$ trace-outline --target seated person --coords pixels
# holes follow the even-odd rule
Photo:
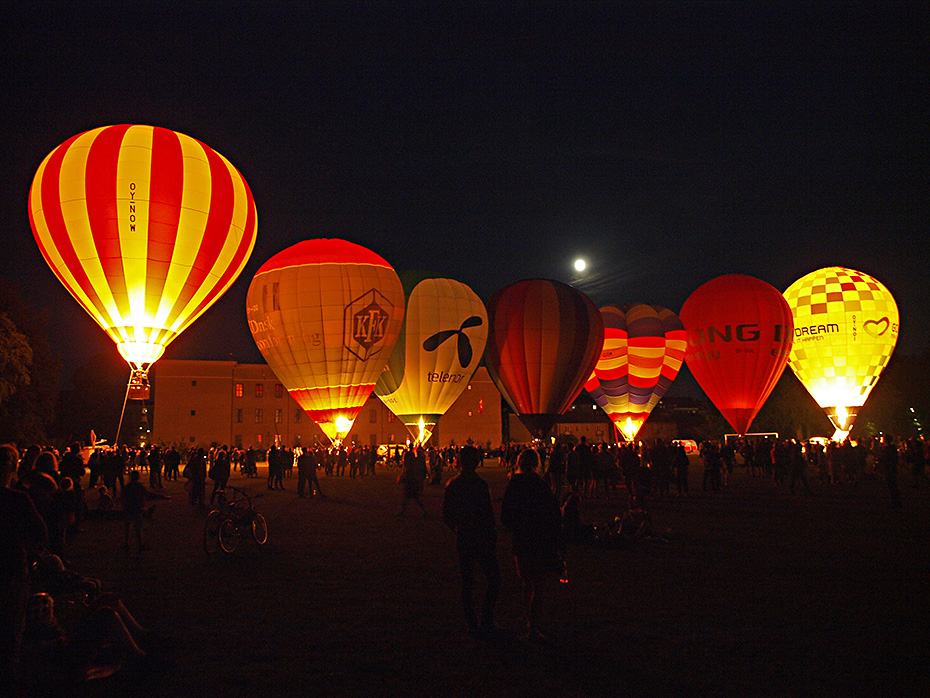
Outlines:
[[[163,649],[161,642],[137,623],[115,594],[101,594],[68,625],[70,629],[63,627],[56,616],[54,599],[48,594],[40,593],[31,595],[27,608],[27,619],[23,647],[23,663],[32,666],[33,674],[46,680],[57,675],[67,681],[82,681],[111,674],[128,664],[147,668],[158,667],[158,662],[152,660],[152,651]]]

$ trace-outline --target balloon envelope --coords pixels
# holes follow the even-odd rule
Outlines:
[[[751,423],[778,381],[786,365],[791,344],[792,330],[791,312],[782,294],[769,284],[751,276],[732,274],[719,277],[707,282],[693,292],[682,307],[680,317],[687,333],[688,343],[684,357],[690,370],[709,398],[739,434],[747,433]]]
[[[118,346],[121,355],[139,370],[159,358],[168,344],[222,295],[237,278],[253,250],[257,231],[257,213],[252,195],[243,177],[225,158],[193,138],[159,127],[132,125],[101,127],[73,137],[53,150],[38,167],[29,195],[29,214],[34,236],[45,259],[61,282]]]
[[[413,289],[407,302],[403,331],[374,389],[375,394],[399,417],[420,444],[427,440],[440,416],[447,411],[467,386],[484,352],[488,333],[487,313],[483,302],[467,285],[451,279],[425,279]]]
[[[361,246],[344,240],[320,239],[301,242],[273,256],[255,274],[247,295],[247,313],[249,326],[256,344],[282,384],[329,438],[338,442],[345,437],[368,398],[399,336],[404,315],[404,293],[396,273],[389,263],[375,253]]]
[[[492,379],[513,410],[533,435],[541,439],[548,434],[557,419],[577,397],[598,360],[604,340],[604,327],[600,312],[585,294],[558,281],[533,279],[519,282],[497,291],[487,304],[490,329],[485,356],[486,364]]]
[[[585,386],[595,401],[607,414],[628,440],[633,440],[648,417],[676,377],[683,361],[687,343],[685,330],[678,316],[668,309],[642,304],[636,304],[625,308],[609,305],[600,309],[605,328],[604,345],[594,371]]]
[[[859,409],[864,403],[891,357],[898,337],[899,317],[897,306],[889,290],[873,277],[858,271],[840,267],[829,267],[812,272],[793,283],[784,293],[794,319],[794,338],[789,359],[789,365],[817,402],[826,412],[839,432],[848,432]]]

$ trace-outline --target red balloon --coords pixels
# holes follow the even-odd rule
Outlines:
[[[511,407],[531,433],[538,438],[546,437],[557,419],[576,399],[599,359],[604,339],[604,325],[598,308],[585,294],[558,281],[534,279],[519,282],[499,290],[488,303],[489,333],[485,353],[485,361],[491,377]]]
[[[679,316],[687,332],[688,342],[685,357],[688,367],[709,398],[739,434],[745,434],[784,371],[792,344],[793,324],[791,310],[782,294],[768,283],[747,275],[732,274],[716,278],[704,284],[692,293],[683,306]]]

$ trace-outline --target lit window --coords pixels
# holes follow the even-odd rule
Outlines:
[[[394,413],[389,411],[387,415],[387,419],[388,423],[392,423],[395,421],[395,417]]]
[[[276,382],[275,387],[275,397],[278,398],[282,398],[284,393],[284,389],[282,384]]]
[[[468,414],[467,412],[468,417],[472,417],[473,415],[472,411],[468,411]]]
[[[283,410],[281,409],[275,409],[274,414],[274,422],[277,424],[282,422],[283,420]]]
[[[237,399],[243,397],[243,383],[236,383],[234,387],[234,395]]]
[[[256,408],[255,413],[255,422],[258,423],[262,423],[263,421],[263,412],[262,408]]]
[[[255,386],[255,398],[262,398],[264,393],[264,387],[262,383],[257,383]]]

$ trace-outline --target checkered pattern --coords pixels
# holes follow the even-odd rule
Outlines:
[[[789,360],[791,367],[821,406],[861,406],[889,360],[897,340],[899,318],[897,306],[888,289],[872,277],[858,271],[837,267],[829,267],[811,273],[792,284],[784,294],[794,317],[795,335]]]

